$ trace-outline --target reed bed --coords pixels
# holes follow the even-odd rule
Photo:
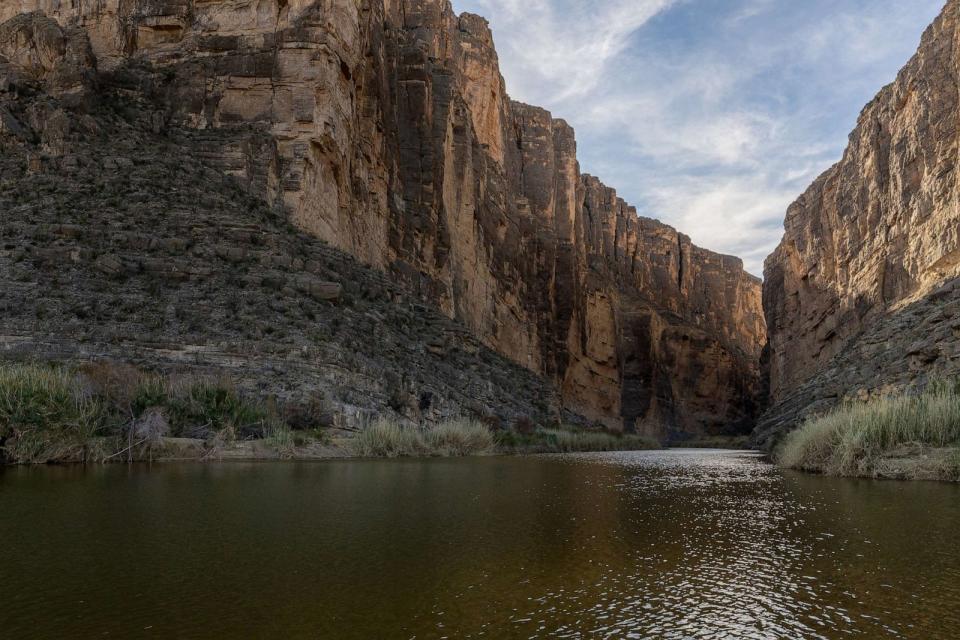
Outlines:
[[[848,403],[823,416],[811,418],[787,437],[777,454],[777,461],[784,467],[841,476],[867,476],[882,475],[879,470],[886,459],[912,451],[919,455],[929,457],[930,450],[941,452],[936,458],[945,478],[960,474],[960,401],[960,384],[939,383],[930,386],[923,394],[882,397],[863,403]],[[921,464],[917,473],[930,474]]]

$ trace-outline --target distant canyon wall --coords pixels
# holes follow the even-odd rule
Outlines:
[[[219,150],[224,166],[269,201],[284,206],[297,226],[402,280],[410,289],[462,323],[494,349],[557,382],[566,408],[611,427],[675,438],[748,429],[755,414],[760,378],[758,362],[765,335],[759,280],[744,272],[741,260],[700,249],[673,228],[641,216],[598,179],[580,173],[573,129],[546,111],[509,100],[487,21],[469,14],[456,16],[447,0],[247,0],[18,0],[0,5],[0,22],[27,11],[42,11],[72,32],[84,31],[99,74],[144,60],[160,71],[149,90],[168,105],[168,118],[198,128],[234,128],[240,142]]]
[[[960,1],[949,0],[942,14],[924,35],[917,54],[898,75],[863,111],[842,160],[818,179],[788,211],[784,240],[765,264],[764,302],[769,334],[769,380],[772,408],[760,425],[761,440],[772,441],[807,414],[827,408],[846,398],[864,398],[925,385],[932,379],[960,374],[960,210],[958,206],[958,145],[960,141]]]

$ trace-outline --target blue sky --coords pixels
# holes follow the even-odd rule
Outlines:
[[[596,175],[647,216],[658,218],[679,228],[701,246],[743,257],[750,272],[761,276],[763,260],[779,241],[786,207],[823,171],[839,160],[860,111],[914,54],[923,31],[941,10],[945,0],[452,0],[456,10],[483,14],[491,23],[509,93],[515,99],[544,107],[576,127],[582,171]]]

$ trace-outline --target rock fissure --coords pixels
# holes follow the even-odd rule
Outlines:
[[[683,291],[684,281],[684,264],[683,241],[682,237],[679,233],[677,236],[677,246],[678,266],[677,270],[678,274],[677,279],[677,285],[679,290]]]

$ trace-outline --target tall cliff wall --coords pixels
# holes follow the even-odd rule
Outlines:
[[[145,75],[141,86],[167,107],[158,129],[170,124],[234,131],[233,142],[211,151],[223,166],[269,202],[284,206],[295,225],[401,280],[407,288],[462,323],[489,346],[558,383],[566,407],[607,425],[674,437],[744,428],[753,416],[759,377],[758,358],[764,335],[759,281],[743,271],[740,260],[695,248],[687,237],[656,221],[643,218],[598,180],[580,173],[573,129],[542,109],[513,102],[508,97],[487,23],[477,16],[454,14],[448,0],[103,0],[65,4],[55,0],[20,0],[0,5],[0,21],[26,11],[43,11],[71,32],[84,31],[99,74],[147,62],[159,74]]]
[[[924,35],[917,54],[898,75],[863,111],[842,160],[819,178],[787,212],[785,237],[765,265],[764,302],[769,334],[769,379],[772,407],[759,427],[762,440],[771,440],[809,412],[824,409],[847,397],[864,397],[924,384],[931,378],[960,372],[960,225],[958,166],[960,107],[960,1],[949,0],[942,14]]]

